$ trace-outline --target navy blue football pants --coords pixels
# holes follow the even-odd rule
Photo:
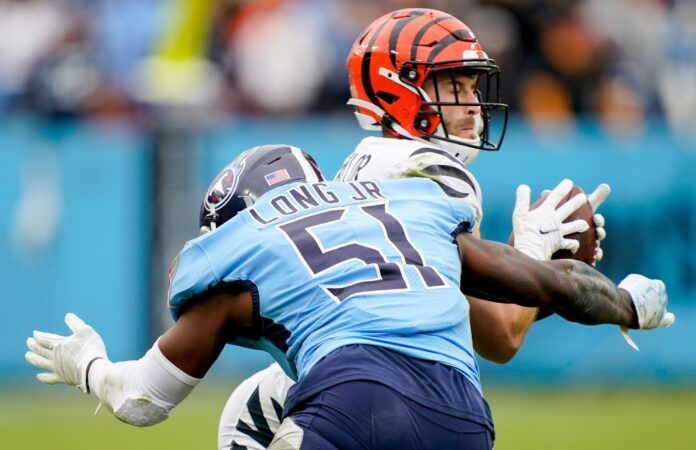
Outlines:
[[[403,396],[385,385],[376,382],[356,380],[342,383],[327,389],[296,406],[290,414],[292,421],[303,430],[301,450],[354,449],[386,449],[413,450],[434,449],[490,450],[493,446],[493,436],[490,430],[484,425],[427,408]]]

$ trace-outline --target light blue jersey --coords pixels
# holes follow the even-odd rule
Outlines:
[[[257,339],[236,340],[231,343],[263,348],[273,355],[293,379],[302,379],[317,361],[337,348],[351,344],[366,344],[384,347],[412,357],[440,362],[458,369],[480,390],[479,373],[472,346],[468,303],[459,288],[461,269],[460,257],[454,236],[461,231],[470,232],[474,224],[474,211],[468,204],[450,198],[432,180],[414,178],[401,180],[291,184],[265,193],[255,204],[215,230],[189,242],[178,256],[177,268],[172,271],[169,301],[172,314],[177,319],[182,306],[216,285],[237,284],[253,293],[258,331]]]

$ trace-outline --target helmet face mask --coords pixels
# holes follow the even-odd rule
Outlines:
[[[415,125],[422,133],[423,137],[449,150],[466,163],[474,159],[479,150],[498,151],[502,143],[507,125],[508,116],[507,105],[499,102],[498,77],[500,71],[486,71],[465,67],[448,67],[440,69],[431,69],[428,79],[432,84],[432,99],[422,88],[423,100]],[[448,126],[448,111],[456,108],[477,108],[479,113],[472,116],[474,136],[464,137]],[[477,86],[474,92],[475,101],[467,101],[458,86],[457,78],[461,76],[478,76]],[[453,93],[447,99],[441,92],[442,85],[452,86]],[[439,124],[435,131],[430,131],[428,124],[434,117]],[[494,123],[498,124],[496,133],[491,133]]]
[[[488,58],[469,28],[453,16],[432,9],[405,9],[393,12],[374,21],[354,44],[347,62],[352,97],[348,103],[356,107],[356,117],[363,128],[371,130],[381,129],[398,136],[430,143],[451,152],[465,162],[470,162],[480,150],[499,150],[507,124],[507,105],[499,101],[498,78],[500,71],[494,60]],[[462,73],[478,75],[481,82],[475,101],[455,95],[454,100],[443,101],[438,93],[428,96],[423,88],[427,80],[432,80],[436,87],[439,80],[448,77],[452,79]],[[443,108],[463,108],[478,107],[482,126],[478,138],[468,139],[457,136],[456,130],[448,129],[445,118],[451,114],[443,113]],[[495,127],[490,125],[500,123]]]
[[[212,231],[255,203],[265,193],[283,185],[298,182],[319,182],[325,179],[312,157],[298,148],[286,145],[265,145],[252,148],[243,152],[231,162],[218,174],[210,185],[202,202],[199,215],[200,235]]]

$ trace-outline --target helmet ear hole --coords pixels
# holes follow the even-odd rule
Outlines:
[[[407,82],[412,83],[416,81],[419,77],[418,71],[414,68],[406,65],[399,68],[399,76],[401,80]]]
[[[382,91],[380,91],[375,94],[379,99],[384,101],[385,102],[390,105],[396,102],[399,98],[398,96],[388,92]]]
[[[429,129],[431,124],[429,119],[425,117],[421,116],[416,116],[416,118],[414,124],[415,128],[421,131],[425,131],[426,133],[428,129]]]

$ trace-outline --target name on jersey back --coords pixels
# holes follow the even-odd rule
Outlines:
[[[271,214],[261,214],[256,207],[249,208],[249,214],[259,224],[264,225],[274,222],[283,216],[290,216],[300,211],[307,211],[314,208],[333,205],[348,202],[362,202],[385,199],[386,198],[377,184],[371,181],[345,182],[352,190],[340,191],[333,190],[325,183],[301,184],[272,197],[267,203],[273,209]]]

